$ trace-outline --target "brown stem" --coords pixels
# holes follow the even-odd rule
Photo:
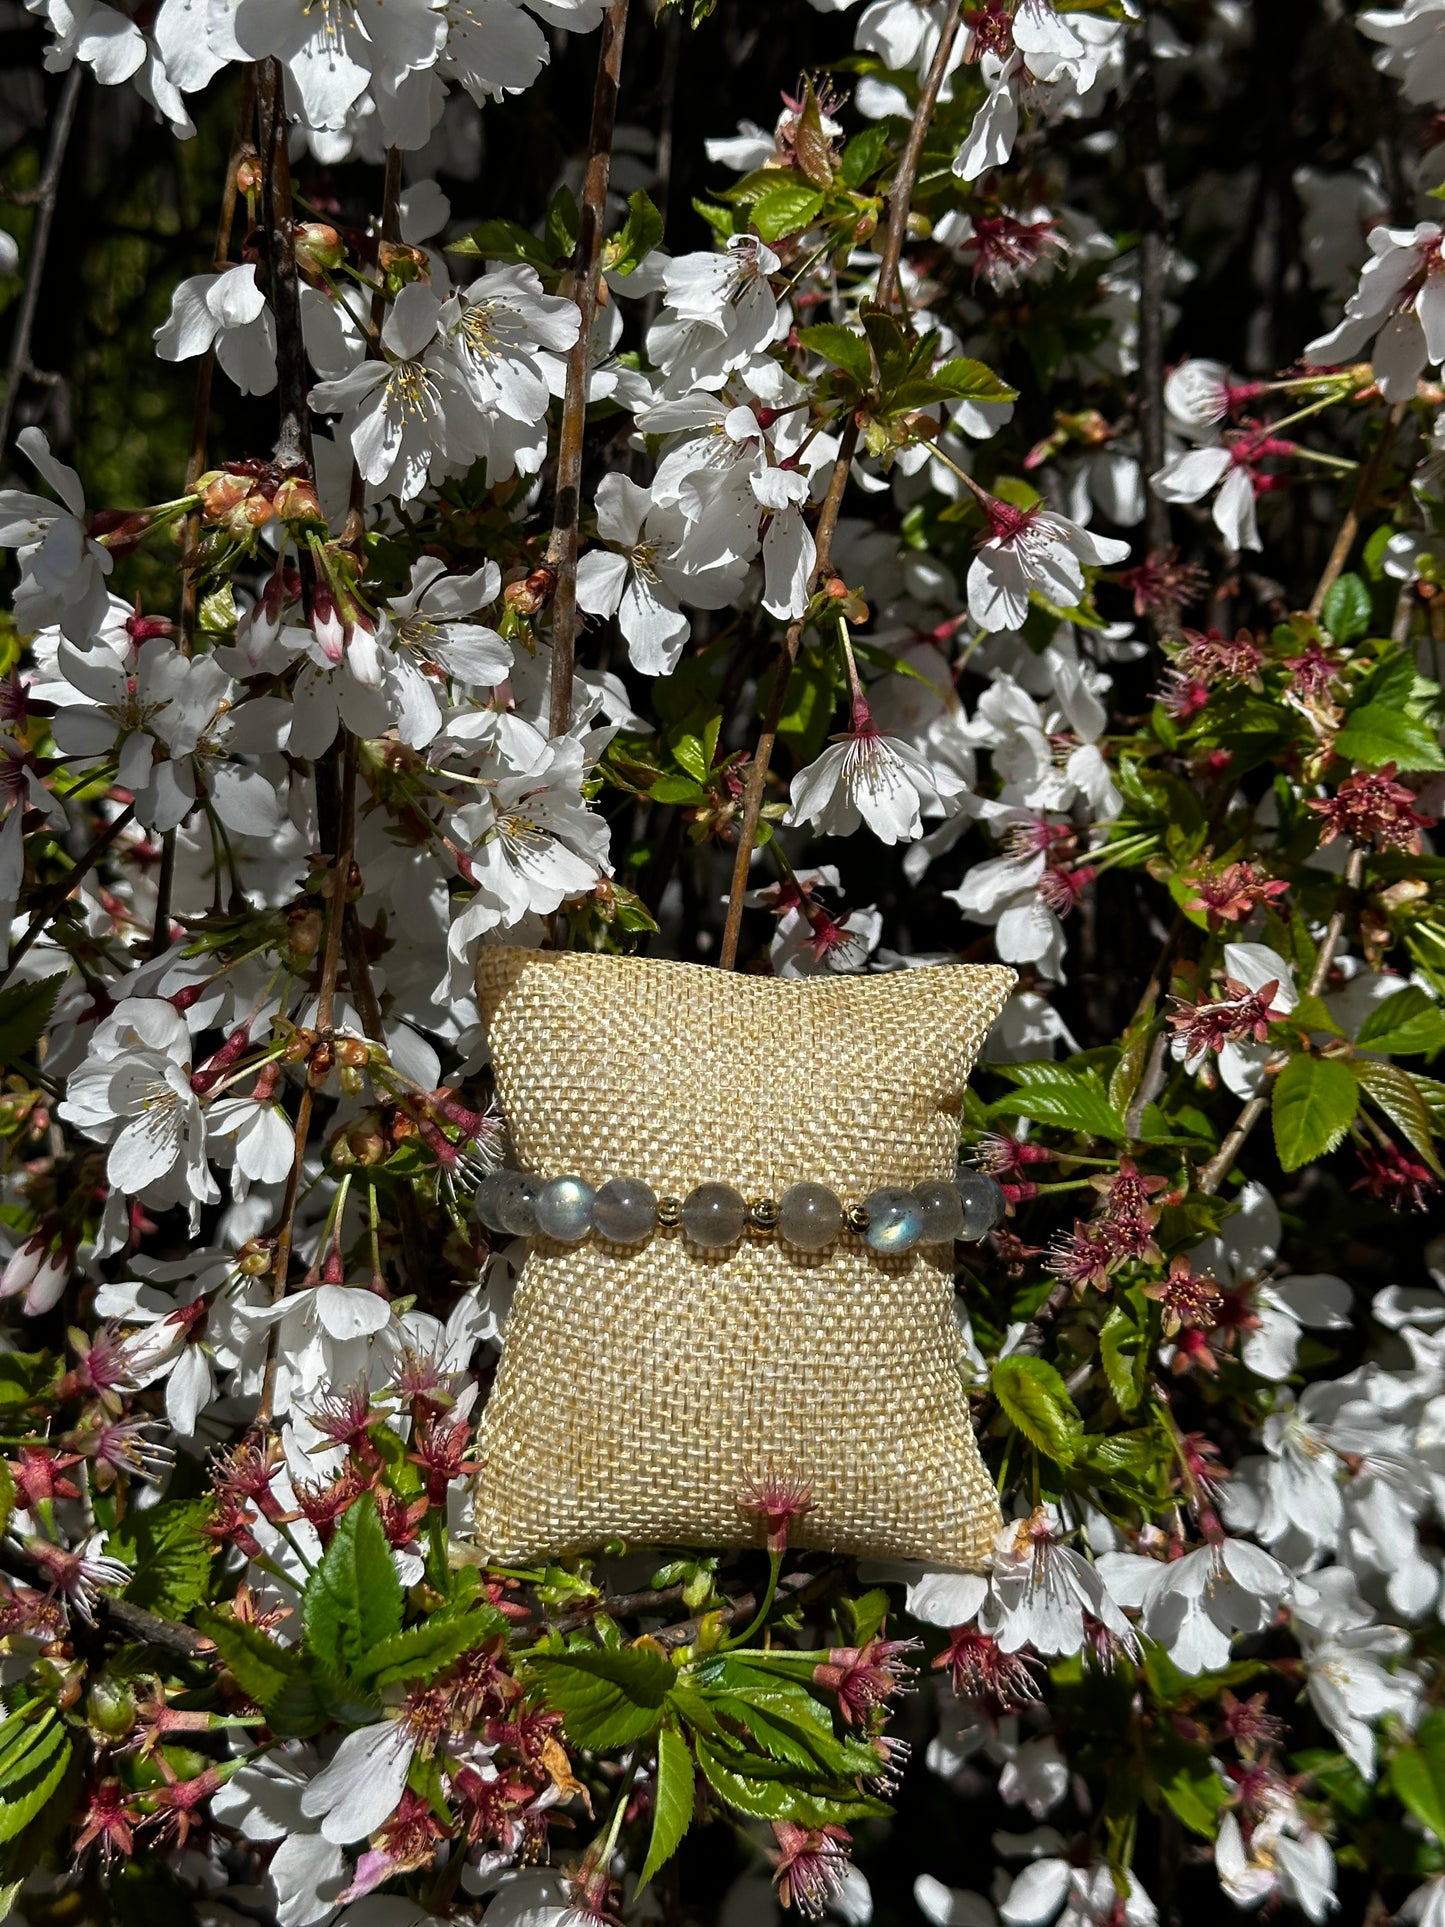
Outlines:
[[[99,835],[67,874],[46,893],[22,936],[10,950],[7,968],[0,978],[0,986],[8,981],[18,963],[53,918],[60,906],[102,857],[135,816],[135,806],[133,802]]]
[[[889,307],[896,303],[901,257],[918,169],[927,135],[960,24],[962,0],[952,0],[914,114],[903,156],[888,195],[888,220],[878,274],[877,297],[880,306]]]
[[[1307,613],[1316,619],[1320,616],[1328,592],[1343,570],[1359,531],[1360,521],[1378,482],[1397,430],[1404,416],[1406,403],[1397,403],[1391,410],[1374,449],[1360,474],[1352,503],[1341,524],[1329,557],[1309,603]]]
[[[552,628],[552,673],[549,732],[554,737],[566,734],[570,726],[576,634],[576,578],[590,340],[598,304],[603,232],[628,0],[612,0],[603,21],[576,246],[573,259],[574,295],[579,314],[579,334],[568,356],[565,396],[559,445],[553,528],[547,558],[556,575]]]
[[[749,868],[757,840],[771,759],[786,701],[788,687],[806,623],[806,614],[790,623],[774,667],[774,684],[748,772],[719,964],[722,969],[735,969]],[[859,428],[856,416],[850,416],[845,428],[816,531],[817,560],[809,585],[814,585],[831,571],[831,546],[858,440]]]
[[[314,474],[311,428],[307,397],[309,385],[301,325],[299,281],[294,244],[294,226],[281,63],[275,58],[260,63],[259,93],[263,212],[269,296],[276,325],[280,420],[275,452],[275,466],[288,473]]]
[[[380,236],[381,244],[394,243],[400,238],[399,211],[401,172],[401,151],[391,146],[386,151]],[[357,465],[353,460],[348,510],[341,537],[342,544],[361,555],[364,532],[365,482]],[[384,265],[378,260],[378,286],[372,297],[366,354],[370,359],[383,359],[381,332],[385,321],[387,304]]]
[[[4,399],[0,406],[0,454],[7,447],[23,379],[32,372],[30,350],[63,166],[85,70],[78,60],[67,73],[50,128],[50,137],[42,175],[34,196],[37,210],[26,277],[14,333]]]
[[[337,856],[331,871],[331,891],[327,901],[315,1029],[320,1038],[331,1032],[350,874],[354,857],[356,740],[348,730],[344,738]],[[272,1303],[277,1303],[287,1294],[289,1268],[315,1094],[308,1077],[298,1104],[293,1141],[293,1154],[274,1244],[272,1268]],[[272,1418],[278,1358],[279,1320],[270,1327],[262,1389],[254,1423],[259,1430],[268,1429]]]
[[[163,955],[170,943],[169,927],[175,868],[176,831],[172,829],[163,833],[161,865],[157,883],[157,895],[151,939],[147,947],[147,955],[153,960]]]
[[[233,226],[239,191],[238,176],[241,162],[250,148],[256,101],[256,67],[248,65],[244,70],[211,260],[212,271],[219,273],[228,266]],[[213,345],[199,359],[194,393],[191,441],[185,476],[186,493],[190,493],[205,467],[215,353]],[[182,561],[179,621],[179,648],[189,656],[193,645],[198,602],[197,550],[203,525],[198,511],[192,511],[186,520]]]
[[[1313,997],[1321,993],[1343,934],[1351,903],[1363,879],[1365,852],[1357,846],[1352,850],[1344,877],[1341,896],[1332,915],[1306,987],[1306,994]],[[1249,1100],[1239,1114],[1216,1155],[1202,1170],[1196,1189],[1206,1195],[1213,1195],[1232,1166],[1241,1148],[1270,1105],[1269,1095],[1259,1095]]]

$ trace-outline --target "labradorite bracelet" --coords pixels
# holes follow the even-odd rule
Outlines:
[[[506,1169],[491,1174],[478,1189],[478,1208],[485,1223],[503,1232],[572,1244],[594,1234],[607,1242],[637,1245],[661,1230],[677,1230],[701,1249],[723,1249],[736,1243],[748,1232],[775,1236],[798,1251],[821,1251],[849,1232],[881,1255],[903,1254],[918,1245],[980,1240],[1004,1216],[1005,1197],[996,1180],[962,1168],[953,1180],[927,1180],[909,1187],[882,1186],[856,1204],[846,1204],[831,1188],[813,1181],[797,1182],[778,1198],[747,1199],[736,1187],[712,1179],[698,1184],[682,1198],[658,1195],[641,1179],[615,1176],[596,1187],[577,1176],[565,1175],[545,1180],[519,1169]]]

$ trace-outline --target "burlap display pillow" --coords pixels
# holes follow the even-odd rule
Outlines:
[[[946,1248],[922,1245],[902,1257],[881,1257],[847,1232],[821,1253],[800,1252],[750,1230],[725,1252],[699,1251],[679,1229],[660,1230],[637,1245],[533,1239],[516,1293],[500,1369],[481,1427],[475,1523],[482,1552],[495,1563],[528,1563],[621,1538],[633,1544],[724,1547],[759,1543],[759,1530],[737,1507],[745,1482],[769,1471],[804,1483],[815,1506],[790,1535],[795,1546],[970,1567],[987,1552],[1001,1520],[973,1435]],[[778,981],[678,963],[494,947],[482,952],[477,984],[500,1097],[518,1164],[543,1178],[643,1178],[661,1198],[719,1179],[754,1200],[814,1179],[853,1202],[879,1187],[954,1176],[962,1094],[984,1037],[1015,979],[1007,968],[946,965],[875,976]]]

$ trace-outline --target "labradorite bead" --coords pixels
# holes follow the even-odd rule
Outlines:
[[[592,1228],[595,1193],[593,1187],[579,1177],[567,1175],[549,1180],[538,1192],[535,1203],[536,1226],[539,1234],[558,1242],[575,1243],[586,1237]]]
[[[681,1220],[685,1234],[695,1244],[704,1248],[721,1248],[731,1245],[741,1238],[747,1220],[748,1206],[742,1194],[733,1187],[720,1182],[708,1181],[695,1187],[683,1201]]]
[[[963,1227],[961,1235],[964,1240],[975,1243],[980,1240],[1005,1216],[1006,1200],[1001,1187],[994,1178],[986,1174],[960,1169],[956,1181],[963,1209]]]
[[[485,1223],[516,1236],[529,1236],[536,1231],[535,1201],[540,1188],[538,1180],[530,1174],[513,1169],[505,1169],[492,1173],[478,1188],[477,1201],[480,1214]]]
[[[805,1251],[821,1250],[838,1239],[843,1225],[843,1206],[837,1195],[828,1187],[816,1182],[806,1181],[794,1185],[784,1192],[779,1202],[777,1227],[779,1234],[788,1244]]]
[[[593,1205],[593,1221],[598,1235],[612,1242],[630,1244],[641,1242],[651,1234],[657,1224],[657,1197],[647,1184],[635,1178],[621,1177],[608,1180],[597,1189]]]
[[[921,1207],[923,1218],[922,1243],[950,1243],[962,1236],[963,1228],[963,1206],[955,1184],[942,1180],[925,1180],[914,1187],[913,1194]]]
[[[867,1195],[862,1204],[869,1217],[869,1226],[863,1235],[868,1246],[882,1255],[897,1255],[911,1250],[920,1240],[924,1224],[923,1207],[912,1192],[896,1187],[882,1187]]]

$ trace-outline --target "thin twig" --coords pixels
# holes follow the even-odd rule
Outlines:
[[[757,839],[773,752],[807,615],[789,624],[774,670],[774,685],[749,768],[719,960],[720,968],[736,969],[748,874]],[[913,189],[927,133],[958,30],[962,0],[952,0],[913,118],[905,150],[889,196],[889,220],[879,266],[878,301],[883,307],[897,304],[898,274]],[[830,575],[832,543],[860,433],[855,413],[846,422],[816,531],[816,560],[810,580],[810,591]]]
[[[806,623],[806,614],[790,623],[774,668],[774,684],[748,772],[719,964],[724,970],[736,967],[748,872],[757,840],[771,759],[785,706],[789,683]],[[859,434],[856,414],[846,423],[816,532],[817,557],[810,587],[831,572],[831,546]]]
[[[877,296],[880,306],[893,306],[897,298],[899,269],[915,184],[926,138],[957,35],[963,0],[951,0],[937,47],[916,107],[903,156],[888,195],[888,221],[878,274]]]
[[[250,146],[256,99],[256,67],[248,65],[244,71],[211,260],[212,272],[220,273],[228,266],[238,190],[239,167]],[[191,441],[185,476],[185,490],[189,495],[206,466],[207,437],[215,359],[214,343],[199,359],[194,393]],[[179,648],[189,656],[194,638],[198,599],[197,552],[202,526],[199,510],[194,510],[187,516],[182,557],[179,621]]]
[[[401,151],[390,146],[386,152],[379,241],[383,247],[400,239],[400,213]],[[342,544],[361,555],[364,535],[365,483],[358,464],[353,459],[348,510],[341,537]],[[366,352],[369,358],[382,359],[384,354],[381,338],[387,307],[384,264],[378,259],[378,287],[373,295]]]
[[[31,343],[58,195],[59,184],[83,79],[84,67],[78,60],[67,73],[50,129],[50,138],[41,179],[34,196],[37,212],[31,240],[30,257],[14,333],[4,399],[0,406],[0,453],[8,444],[23,379],[33,372],[30,357]]]
[[[295,252],[289,161],[281,63],[274,58],[260,63],[259,89],[262,186],[269,295],[276,327],[280,420],[275,452],[275,465],[287,474],[314,475],[312,440],[307,396],[309,384],[301,324],[299,281]]]
[[[1327,594],[1343,570],[1359,531],[1360,521],[1378,482],[1396,433],[1405,413],[1406,403],[1397,403],[1391,410],[1374,449],[1359,476],[1353,500],[1342,522],[1327,562],[1308,606],[1308,614],[1317,619],[1321,614]]]
[[[573,293],[579,315],[579,334],[568,356],[565,396],[559,446],[553,529],[548,551],[548,563],[556,573],[552,628],[552,673],[549,731],[553,737],[565,735],[570,727],[576,632],[576,575],[590,342],[598,303],[603,233],[628,0],[612,0],[603,21],[573,268]]]
[[[95,840],[67,874],[48,891],[19,941],[11,948],[7,967],[0,979],[0,986],[9,980],[19,962],[54,917],[59,908],[106,852],[135,816],[135,806],[132,802]]]
[[[1349,910],[1363,878],[1365,854],[1361,847],[1352,850],[1344,877],[1341,896],[1332,915],[1306,987],[1306,995],[1316,997],[1321,993],[1343,934]],[[1195,1189],[1206,1195],[1213,1195],[1231,1168],[1241,1148],[1270,1105],[1270,1095],[1262,1094],[1248,1100],[1223,1141],[1218,1152],[1203,1169]]]

